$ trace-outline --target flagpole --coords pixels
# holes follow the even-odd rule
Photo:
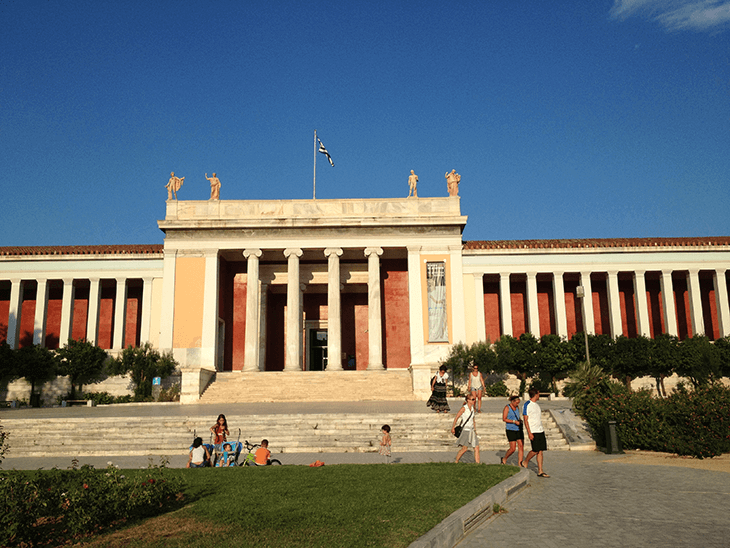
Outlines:
[[[313,200],[316,199],[316,171],[317,149],[317,139],[316,128],[314,131],[314,157],[313,180]]]

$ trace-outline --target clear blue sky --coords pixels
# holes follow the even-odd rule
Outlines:
[[[461,176],[462,212],[470,217],[464,236],[468,240],[730,235],[730,1],[628,0],[468,1],[331,2],[161,1],[0,0],[0,166],[3,194],[0,246],[162,243],[156,221],[164,217],[168,173],[186,177],[179,199],[208,199],[210,187],[203,174],[217,172],[222,184],[221,199],[312,199],[313,130],[332,154],[334,169],[321,154],[317,164],[317,199],[406,197],[409,169],[419,175],[419,196],[447,196],[444,173],[454,168]]]

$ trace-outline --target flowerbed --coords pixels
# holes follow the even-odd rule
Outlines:
[[[155,515],[182,499],[182,481],[177,473],[162,466],[152,466],[145,471],[122,472],[110,463],[107,468],[98,470],[88,465],[77,468],[75,462],[71,469],[27,472],[17,471],[0,472],[0,546],[43,546],[51,542],[55,545],[92,533],[98,532],[106,527],[129,520]]]

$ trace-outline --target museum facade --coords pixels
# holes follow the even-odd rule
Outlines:
[[[433,371],[456,342],[494,341],[504,334],[556,334],[567,338],[580,331],[629,337],[667,333],[683,338],[702,333],[713,339],[730,335],[730,237],[501,241],[462,241],[467,218],[461,215],[459,196],[435,198],[248,201],[166,201],[166,218],[157,223],[165,235],[163,244],[106,246],[0,247],[0,335],[14,348],[34,343],[56,348],[69,338],[86,338],[113,353],[148,342],[161,350],[170,350],[182,368],[183,402],[195,402],[216,371],[259,373],[274,371],[410,371],[414,394],[423,394]]]

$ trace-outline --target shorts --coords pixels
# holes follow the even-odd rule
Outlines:
[[[206,466],[206,464],[205,462],[201,463],[192,463],[191,461],[190,466],[190,468],[202,468]]]
[[[506,432],[507,438],[509,442],[522,441],[524,441],[524,432],[521,428],[520,430],[506,430]]]
[[[533,433],[533,438],[531,441],[531,448],[532,452],[538,452],[547,450],[547,445],[546,438],[544,432],[538,433]]]

